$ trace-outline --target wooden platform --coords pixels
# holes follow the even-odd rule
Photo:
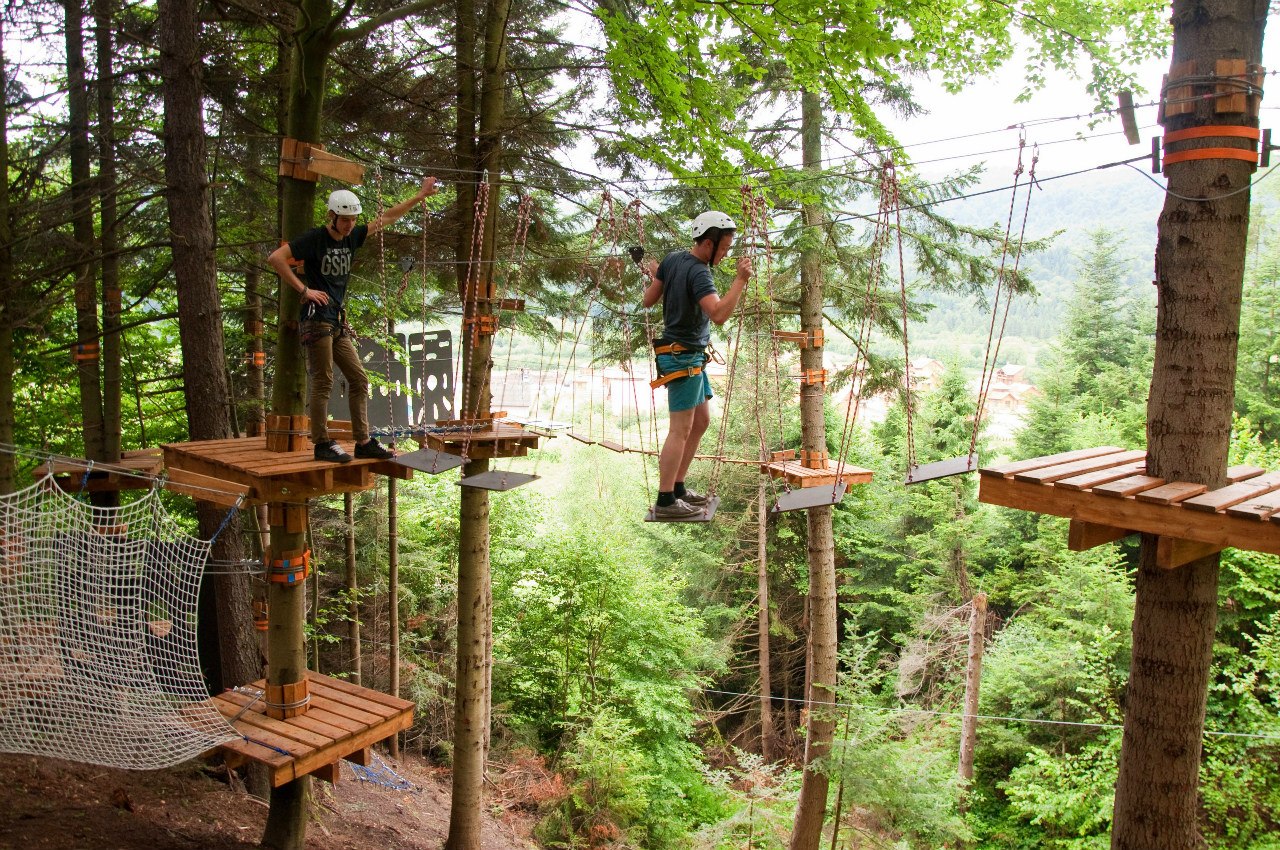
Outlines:
[[[1141,532],[1160,536],[1156,562],[1170,569],[1229,547],[1280,555],[1280,474],[1249,466],[1233,467],[1227,471],[1228,485],[1210,492],[1204,484],[1170,481],[1145,474],[1145,451],[1101,446],[980,469],[980,502],[1071,518],[1069,548],[1078,551]]]
[[[404,479],[412,478],[412,469],[391,461],[359,459],[343,464],[315,460],[311,448],[297,452],[267,452],[265,436],[163,445],[163,460],[168,472],[167,487],[194,497],[229,506],[242,494],[247,504],[270,502],[295,502],[328,494],[355,492],[371,489],[377,482],[375,474]],[[347,442],[342,445],[348,453],[354,452],[354,444]]]
[[[842,465],[835,461],[828,460],[826,469],[814,469],[806,467],[796,460],[774,461],[760,466],[760,471],[776,479],[785,479],[791,487],[800,488],[831,486],[839,480],[849,485],[869,483],[872,479],[874,473],[870,470],[846,463]]]
[[[37,481],[48,474],[53,476],[55,482],[62,490],[70,492],[98,492],[134,489],[151,489],[154,477],[160,472],[163,463],[162,452],[159,448],[124,451],[120,460],[110,464],[94,464],[86,480],[86,460],[54,460],[36,467],[33,471],[33,476]]]
[[[273,788],[305,775],[314,774],[329,781],[336,780],[338,761],[349,756],[363,764],[362,755],[370,746],[410,727],[412,723],[413,702],[309,671],[307,677],[311,698],[310,709],[302,715],[281,721],[265,716],[263,701],[245,693],[229,691],[213,698],[214,705],[233,725],[244,738],[221,745],[219,749],[232,767],[251,761],[266,765],[270,769]],[[262,691],[265,687],[265,681],[260,680],[249,687]]]
[[[424,431],[419,437],[420,443],[436,450],[473,459],[517,457],[527,455],[529,450],[537,448],[539,437],[537,433],[527,431],[517,423],[497,422],[484,427],[452,430],[446,429]]]

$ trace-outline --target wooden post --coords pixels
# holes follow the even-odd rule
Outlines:
[[[345,552],[346,556],[345,573],[345,583],[349,598],[348,625],[348,643],[351,661],[351,673],[353,682],[358,685],[362,684],[361,627],[359,616],[358,589],[358,582],[356,566],[356,549],[353,493],[345,493],[344,498],[345,532]]]
[[[972,609],[969,634],[969,646],[959,760],[959,776],[967,784],[972,782],[974,754],[976,741],[977,717],[983,652],[984,648],[987,599],[986,593],[976,593],[972,599]]]
[[[766,763],[772,761],[772,745],[773,729],[771,709],[771,688],[769,630],[770,625],[767,562],[767,527],[768,509],[766,505],[766,493],[765,476],[760,476],[758,486],[759,521],[757,542],[758,550],[758,662],[760,685],[760,740],[761,754]],[[767,452],[762,452],[762,459],[767,460]]]
[[[398,480],[393,477],[388,477],[389,582],[388,586],[389,604],[389,674],[390,678],[389,689],[391,695],[400,696],[400,640],[398,590]],[[400,758],[399,733],[390,739],[390,753],[393,758]]]

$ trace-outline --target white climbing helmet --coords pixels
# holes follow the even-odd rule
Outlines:
[[[692,222],[692,237],[695,241],[710,229],[715,228],[723,230],[736,230],[736,224],[726,213],[712,210],[701,214]]]
[[[361,214],[362,208],[359,198],[352,191],[340,189],[330,193],[327,203],[327,210],[341,216],[357,216]]]

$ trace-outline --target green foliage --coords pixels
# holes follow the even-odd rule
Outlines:
[[[648,555],[609,527],[589,531],[559,530],[525,542],[523,556],[495,579],[495,703],[505,706],[508,722],[549,750],[562,753],[573,793],[546,828],[561,841],[626,834],[648,847],[668,847],[688,826],[714,814],[715,802],[704,791],[696,748],[689,742],[694,717],[684,689],[697,684],[714,657],[700,631],[696,616],[677,601],[679,581],[670,571],[652,568]]]

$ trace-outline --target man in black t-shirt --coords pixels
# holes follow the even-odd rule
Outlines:
[[[688,519],[702,515],[708,496],[685,487],[684,480],[711,418],[708,403],[713,394],[705,370],[705,350],[710,341],[710,322],[723,325],[732,315],[753,270],[750,257],[738,257],[735,277],[723,300],[717,293],[711,271],[729,252],[736,230],[735,222],[724,212],[710,211],[695,218],[692,229],[693,248],[669,253],[660,264],[652,261],[648,269],[651,279],[642,299],[645,309],[663,301],[664,334],[655,344],[656,362],[663,375],[697,367],[699,372],[667,382],[670,428],[659,455],[659,490],[653,518],[661,520]]]
[[[414,197],[389,208],[368,224],[356,224],[362,209],[358,197],[350,190],[335,190],[328,197],[325,226],[314,228],[282,245],[267,258],[270,265],[285,283],[293,287],[300,295],[299,335],[306,351],[309,376],[308,410],[315,459],[345,463],[353,459],[337,442],[329,438],[327,428],[328,404],[333,382],[333,364],[337,365],[347,379],[356,457],[380,459],[394,458],[394,451],[381,445],[369,432],[367,409],[369,382],[357,352],[345,329],[345,307],[348,282],[355,253],[370,236],[391,225],[418,203],[437,192],[436,177],[426,177]],[[301,260],[305,281],[294,272],[291,264]]]

